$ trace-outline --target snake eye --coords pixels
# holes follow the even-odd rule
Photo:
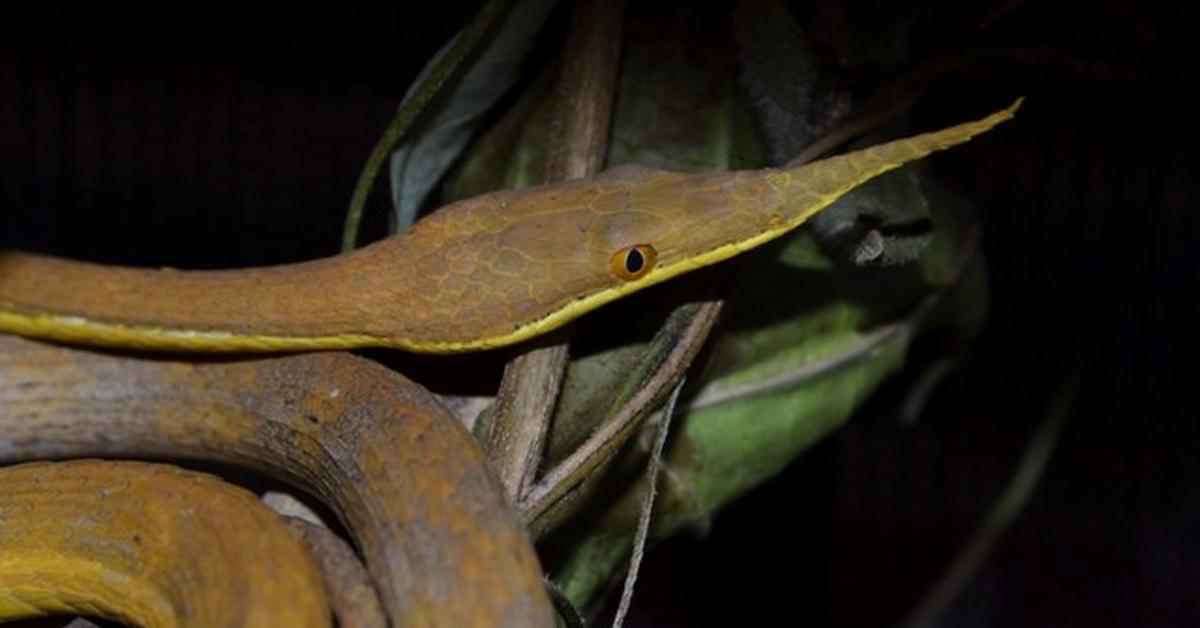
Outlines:
[[[641,278],[653,268],[657,259],[657,251],[649,244],[639,244],[622,249],[613,255],[610,261],[610,270],[614,276],[622,280],[631,281]]]

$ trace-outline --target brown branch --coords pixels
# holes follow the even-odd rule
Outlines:
[[[575,5],[557,96],[556,133],[547,168],[547,181],[584,178],[598,173],[605,157],[618,69],[623,17],[624,0],[579,0]],[[510,495],[519,500],[532,482],[540,461],[565,370],[569,346],[560,333],[554,339],[518,356],[508,363],[499,390],[487,443],[487,451]]]
[[[811,143],[792,159],[785,164],[784,168],[794,168],[808,163],[884,125],[915,103],[918,94],[914,92],[883,107],[858,116],[842,126]]]

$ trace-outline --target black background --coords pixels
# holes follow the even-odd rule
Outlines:
[[[1191,371],[1197,349],[1197,161],[1194,134],[1197,22],[1188,2],[974,0],[934,4],[913,30],[914,59],[950,54],[964,65],[934,82],[915,108],[915,126],[928,129],[978,116],[1025,93],[1028,102],[1015,123],[953,154],[931,160],[939,175],[977,202],[994,293],[989,326],[961,367],[938,388],[916,427],[901,427],[895,410],[920,369],[912,369],[886,385],[848,426],[717,518],[707,538],[670,541],[650,556],[631,624],[639,626],[744,625],[896,625],[943,569],[1007,482],[1035,426],[1072,366],[1085,365],[1081,395],[1036,495],[944,619],[945,626],[1193,626],[1200,615],[1200,398]],[[307,6],[255,2],[252,7],[191,4],[6,6],[0,31],[0,245],[110,262],[185,267],[225,267],[307,259],[336,252],[343,214],[357,172],[413,76],[433,51],[472,13],[471,3],[356,3]],[[384,198],[378,189],[369,214],[369,233],[383,233]],[[965,47],[962,36],[991,13],[999,17]],[[793,3],[802,25],[816,19],[811,5]],[[943,350],[918,346],[915,368]]]

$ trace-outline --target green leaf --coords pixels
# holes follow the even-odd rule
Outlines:
[[[402,228],[411,224],[424,201],[476,133],[485,113],[505,95],[523,73],[525,58],[536,42],[539,31],[557,2],[553,0],[528,0],[515,3],[501,19],[496,30],[439,97],[436,105],[424,113],[390,154],[390,178],[395,224]],[[420,85],[423,77],[436,66],[451,47],[453,39],[432,58],[414,85]]]
[[[551,139],[549,130],[553,109],[552,97],[560,66],[555,60],[545,64],[519,97],[516,103],[498,122],[488,129],[471,145],[459,164],[449,172],[443,191],[443,201],[448,202],[481,194],[499,189],[519,189],[542,183]]]

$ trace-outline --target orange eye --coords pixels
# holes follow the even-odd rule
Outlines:
[[[657,253],[653,246],[646,244],[639,244],[622,249],[613,255],[610,261],[610,272],[617,278],[628,281],[639,279],[649,272],[655,265],[657,258]]]

